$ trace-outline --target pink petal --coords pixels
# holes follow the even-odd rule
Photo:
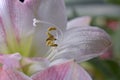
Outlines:
[[[2,69],[5,69],[3,70],[8,69],[20,68],[20,62],[19,64],[21,57],[22,56],[18,53],[14,53],[16,54],[6,55],[0,55],[0,64],[4,65],[2,67]]]
[[[108,48],[108,51],[107,51],[99,57],[101,58],[99,59],[106,59],[104,60],[108,59],[112,59],[113,55],[113,51],[112,46],[109,50]]]
[[[32,21],[34,17],[34,15],[30,8],[28,8],[30,7],[22,3],[18,0],[3,0],[1,1],[0,2],[0,17],[2,21],[3,25],[2,27],[4,28],[5,32],[6,32],[12,29],[16,34],[18,37],[18,33],[19,34],[23,35],[24,33],[24,32],[28,31],[33,27],[32,24],[33,21]]]
[[[8,69],[10,70],[1,70],[0,73],[0,80],[33,80],[29,78],[29,77],[22,73],[18,71],[12,70]]]
[[[82,16],[84,17],[78,17],[69,21],[67,24],[67,29],[75,27],[79,27],[86,26],[90,25],[91,17],[87,16]]]
[[[0,55],[0,64],[2,64],[2,66],[0,66],[0,80],[33,80],[31,79],[25,75],[21,72],[17,71],[17,68],[20,68],[19,61],[21,58],[20,54],[16,53],[17,54],[5,55]]]
[[[3,37],[0,39],[4,39],[4,41],[0,42],[0,44],[4,47],[1,47],[0,52],[4,53],[8,53],[10,52],[7,50],[16,51],[14,50],[19,47],[15,45],[20,43],[20,39],[21,41],[21,45],[24,40],[25,42],[25,39],[22,38],[27,37],[26,39],[27,39],[26,42],[26,44],[29,39],[28,37],[31,32],[33,28],[33,24],[32,24],[33,22],[34,14],[30,8],[28,8],[30,7],[22,3],[18,0],[0,0],[0,29],[1,29],[0,31],[1,35],[0,37]],[[7,49],[6,46],[9,46],[8,50]],[[21,48],[24,49],[24,48],[25,47]],[[4,43],[6,44],[3,44]]]
[[[58,65],[55,65],[47,69],[42,71],[43,72],[39,72],[33,75],[32,78],[34,80],[91,80],[91,79],[87,72],[77,64],[75,62],[71,61],[68,61],[70,62],[66,62]]]

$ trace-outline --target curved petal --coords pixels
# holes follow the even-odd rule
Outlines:
[[[82,17],[78,17],[69,21],[67,24],[67,29],[75,27],[79,27],[86,26],[90,25],[91,19],[92,18],[88,16],[84,16]]]
[[[95,27],[75,27],[77,28],[72,28],[68,29],[65,33],[62,41],[60,42],[58,42],[58,46],[54,52],[50,54],[54,54],[51,59],[51,60],[63,58],[68,59],[74,59],[78,62],[79,62],[90,59],[94,57],[98,56],[105,52],[107,48],[111,46],[111,40],[109,36],[106,32],[99,28]]]
[[[98,58],[102,59],[106,59],[105,60],[113,58],[113,47],[111,47],[107,50],[109,51],[107,51]]]
[[[0,80],[33,80],[29,78],[29,77],[22,73],[21,72],[9,69],[5,70],[1,70],[0,73]]]
[[[63,64],[55,65],[47,69],[42,71],[43,72],[39,72],[33,75],[32,78],[34,80],[93,80],[91,78],[85,70],[77,64],[75,62],[71,61],[66,61],[68,62],[61,63]]]

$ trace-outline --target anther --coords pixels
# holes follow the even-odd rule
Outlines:
[[[55,27],[52,27],[48,28],[48,31],[56,30],[56,28]]]
[[[48,29],[48,33],[47,31],[48,38],[46,40],[46,45],[52,47],[57,47],[59,45],[55,44],[54,40],[55,42],[56,38],[54,37],[55,36],[50,33],[50,32],[54,30],[56,30],[56,28],[55,27],[51,27],[49,28]]]
[[[46,41],[49,40],[56,40],[56,39],[53,35],[48,32],[47,31],[48,39],[47,37]]]

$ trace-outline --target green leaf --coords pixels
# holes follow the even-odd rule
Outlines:
[[[116,30],[112,38],[113,40],[113,45],[115,56],[116,58],[120,59],[120,28],[117,30]]]
[[[118,63],[112,60],[102,60],[98,59],[94,59],[89,62],[98,70],[102,73],[103,76],[104,74],[105,79],[103,80],[119,80],[120,78],[120,67]]]
[[[104,0],[110,3],[120,5],[120,0]]]

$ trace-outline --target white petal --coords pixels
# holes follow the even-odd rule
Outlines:
[[[69,59],[74,59],[78,62],[79,62],[90,59],[94,57],[98,56],[105,52],[107,48],[111,46],[111,41],[109,36],[106,32],[99,28],[95,27],[75,27],[77,28],[72,28],[66,31],[64,35],[63,40],[60,42],[58,42],[58,46],[54,52],[51,54],[55,54],[54,55],[51,59],[51,60],[54,59],[58,59],[62,58]]]
[[[46,33],[48,28],[49,27],[53,26],[54,27],[58,26],[60,29],[64,30],[66,25],[66,20],[65,7],[64,0],[41,0],[41,1],[35,4],[35,7],[33,6],[34,11],[36,15],[35,14],[35,18],[41,21],[54,24],[55,25],[48,25],[40,24],[36,25],[40,27],[35,28],[37,29],[35,32],[33,40],[32,49],[31,47],[32,51],[31,53],[34,55],[34,53],[38,53],[36,54],[40,55],[44,56],[42,55],[46,54],[50,47],[46,46],[46,41],[47,37]],[[34,3],[34,1],[32,0],[26,0],[25,3],[26,4],[30,5],[30,6],[32,5],[28,3]],[[35,10],[38,9],[38,11]],[[37,1],[39,0],[34,0]],[[39,6],[36,6],[37,5]]]
[[[22,59],[22,66],[26,68],[25,69],[27,68],[28,69],[27,74],[30,75],[39,71],[46,69],[49,65],[49,63],[50,63],[47,59],[38,57],[33,57],[35,58],[28,58]]]
[[[61,28],[62,30],[66,28],[65,27],[67,23],[66,20],[67,20],[66,16],[67,17],[65,13],[65,7],[64,0],[41,0],[39,8],[39,12],[38,13],[40,20],[42,20],[47,22],[52,23]]]
[[[56,60],[51,62],[49,65],[50,66],[61,64],[69,60],[65,59],[58,59]]]
[[[34,36],[33,39],[31,50],[31,52],[34,56],[35,53],[37,57],[37,55],[42,56],[46,56],[46,55],[50,49],[51,47],[46,45],[46,39],[48,38],[47,31],[48,33],[48,28],[53,27],[55,27],[57,29],[53,31],[50,33],[56,37],[54,38],[58,38],[57,39],[61,36],[61,32],[59,28],[53,24],[47,22],[41,21],[37,21],[35,29],[35,32],[33,36]],[[34,51],[36,52],[33,52]]]
[[[67,23],[67,17],[65,13],[66,13],[64,0],[25,0],[24,3],[26,5],[34,12],[35,16],[35,18],[39,19],[39,20],[55,24],[55,25],[64,29],[65,29],[65,27]]]
[[[69,21],[67,24],[67,29],[75,27],[79,27],[86,26],[90,25],[91,19],[92,18],[88,16],[84,16],[82,17],[78,17]]]

